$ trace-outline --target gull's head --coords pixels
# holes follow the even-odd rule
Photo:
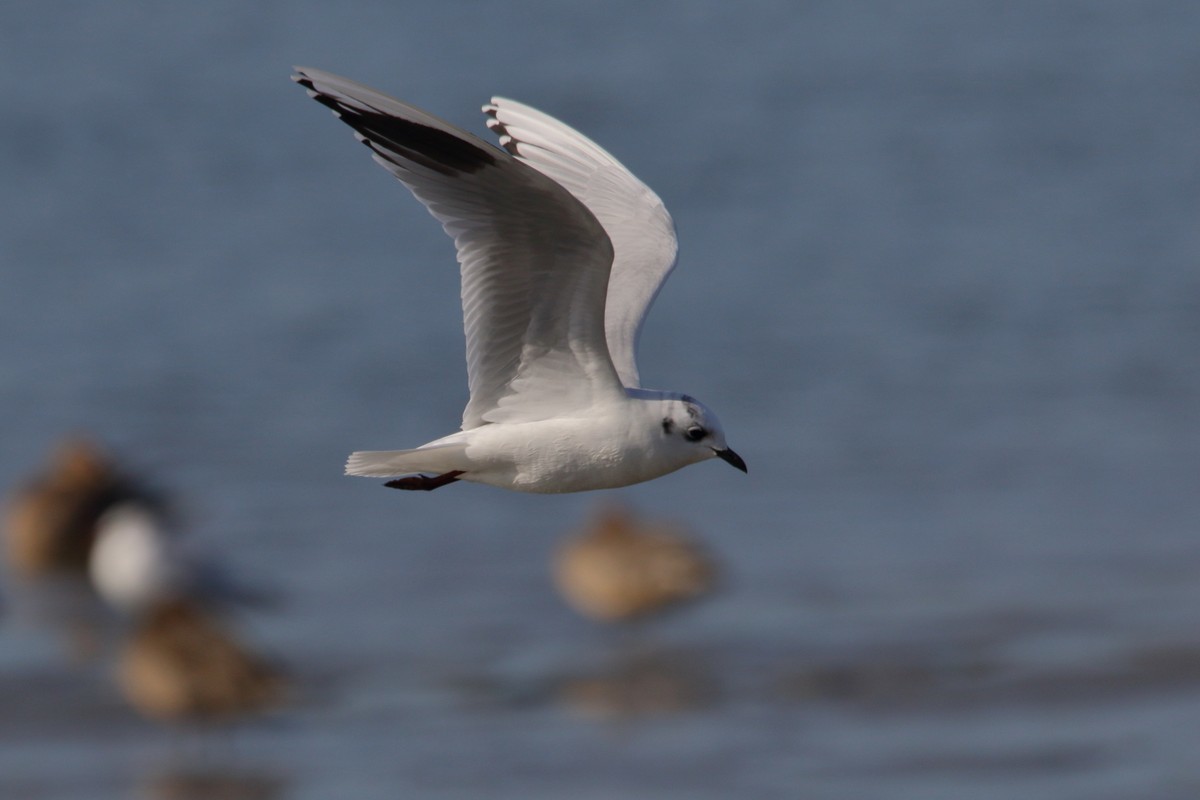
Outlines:
[[[677,395],[664,400],[664,414],[661,421],[662,434],[677,448],[683,448],[692,463],[717,457],[744,472],[748,471],[744,460],[726,444],[724,432],[716,415],[699,401],[687,395]]]

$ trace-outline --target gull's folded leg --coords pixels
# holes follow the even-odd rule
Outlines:
[[[418,475],[401,478],[386,482],[385,486],[396,489],[430,491],[440,487],[457,481],[464,471],[460,470],[454,470],[435,476]]]

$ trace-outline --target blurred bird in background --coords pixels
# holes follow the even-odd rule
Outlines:
[[[96,591],[104,601],[127,617],[131,628],[118,651],[116,675],[121,693],[135,710],[151,719],[171,723],[226,722],[278,706],[284,698],[287,681],[282,668],[252,651],[216,613],[233,602],[239,605],[260,605],[271,597],[247,591],[207,563],[190,558],[177,539],[164,534],[160,519],[149,509],[135,503],[122,503],[107,510],[99,520],[89,563],[89,573]]]
[[[141,612],[133,630],[119,650],[116,676],[121,692],[133,708],[150,719],[173,723],[224,722],[279,706],[285,699],[287,680],[281,667],[253,652],[213,615],[199,604],[186,598],[156,600]]]
[[[621,622],[653,616],[708,594],[714,587],[717,575],[717,565],[699,543],[679,526],[661,522],[639,520],[627,509],[616,506],[602,508],[587,526],[566,540],[556,552],[553,567],[555,583],[570,606],[587,617],[606,623]]]
[[[52,600],[34,600],[34,619],[66,627],[76,639],[80,628],[88,628],[88,651],[100,650],[95,640],[105,638],[93,623],[102,612],[122,633],[115,641],[117,685],[132,707],[149,718],[173,722],[225,720],[271,707],[282,701],[286,682],[281,669],[251,651],[218,616],[232,607],[264,606],[275,599],[273,593],[233,579],[213,560],[190,550],[180,536],[164,495],[122,469],[112,457],[90,439],[72,437],[58,447],[46,469],[12,494],[5,519],[5,541],[10,572],[35,593]],[[67,603],[55,598],[65,593],[73,599]]]
[[[119,503],[136,503],[159,514],[166,511],[161,497],[123,473],[100,447],[88,438],[72,437],[63,441],[53,454],[46,468],[12,493],[7,508],[5,526],[5,548],[10,571],[19,579],[35,579],[55,575],[72,575],[80,577],[86,574],[98,519],[110,508]]]
[[[628,629],[710,594],[717,585],[718,564],[682,525],[640,518],[627,508],[610,504],[599,509],[586,525],[567,539],[556,551],[553,566],[554,582],[569,605],[587,618]],[[568,708],[590,718],[617,719],[688,711],[708,705],[718,692],[700,656],[657,646],[652,642],[624,640],[589,659],[586,664],[561,677],[557,695]]]
[[[101,647],[107,615],[88,579],[89,565],[101,518],[116,504],[137,505],[148,513],[164,519],[167,513],[163,496],[125,473],[101,447],[90,438],[72,435],[58,445],[43,468],[10,493],[5,507],[3,530],[5,557],[12,584],[16,617],[65,633],[71,655],[80,662],[93,658]]]

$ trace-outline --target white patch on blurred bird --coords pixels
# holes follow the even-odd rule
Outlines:
[[[89,562],[89,572],[93,583],[101,597],[116,607],[126,610],[141,610],[159,601],[185,595],[190,577],[189,566],[175,539],[165,530],[163,521],[159,514],[139,503],[124,502],[109,509],[96,521],[96,535]]]
[[[100,597],[117,609],[137,615],[165,602],[184,601],[211,606],[267,606],[276,598],[271,590],[251,586],[237,580],[212,558],[188,546],[171,527],[161,510],[133,499],[117,503],[103,513],[95,523],[95,539],[89,556],[88,569],[92,583]]]
[[[298,68],[293,79],[352,128],[377,161],[413,192],[454,240],[460,264],[470,399],[463,414],[462,430],[411,450],[354,452],[346,464],[346,474],[376,477],[408,475],[385,484],[395,488],[430,490],[461,479],[527,492],[569,492],[618,487],[646,481],[715,456],[746,472],[745,462],[728,446],[715,414],[689,395],[641,388],[634,353],[645,313],[676,262],[677,245],[673,223],[660,199],[607,152],[563,123],[514,101],[496,97],[483,109],[504,150],[417,109],[360,84],[314,69]]]

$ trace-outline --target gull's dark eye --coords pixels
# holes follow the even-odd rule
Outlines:
[[[691,442],[696,442],[701,440],[707,435],[707,431],[703,427],[697,426],[692,426],[687,429],[684,434],[685,439]]]

